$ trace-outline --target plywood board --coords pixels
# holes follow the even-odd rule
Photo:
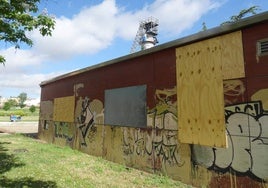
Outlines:
[[[40,104],[40,119],[45,120],[52,120],[53,118],[53,102],[51,101],[41,101]]]
[[[55,98],[54,101],[54,106],[53,121],[66,122],[74,122],[74,113],[75,101],[75,97],[73,96],[66,96],[68,97]]]
[[[244,57],[243,52],[242,35],[241,31],[236,31],[238,32],[235,32],[218,37],[220,41],[221,49],[222,64],[223,70],[222,68],[223,79],[230,79],[246,77],[245,76]]]
[[[179,128],[179,138],[180,142],[185,143],[198,144],[211,146],[224,147],[226,146],[226,139],[225,128],[224,113],[223,82],[221,54],[222,54],[221,38],[215,38],[192,44],[176,49],[177,81],[178,120]]]

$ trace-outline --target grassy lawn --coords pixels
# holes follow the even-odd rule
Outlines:
[[[38,121],[39,119],[39,109],[38,107],[34,113],[30,112],[28,108],[18,109],[12,108],[14,109],[11,109],[7,111],[6,111],[2,109],[0,109],[0,122],[9,122],[10,120],[10,116],[11,114],[19,116],[21,116],[21,121]]]
[[[34,121],[38,121],[39,120],[39,116],[35,115],[36,116],[22,116],[21,121],[25,122]],[[0,116],[0,122],[9,122],[10,120],[10,116]]]
[[[96,187],[148,187],[191,187],[163,176],[159,176],[151,174],[110,162],[97,157],[91,156],[66,147],[62,148],[54,145],[43,143],[38,140],[22,136],[23,135],[0,135],[0,187],[63,187],[85,188]]]

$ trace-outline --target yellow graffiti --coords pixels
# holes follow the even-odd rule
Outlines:
[[[166,112],[170,112],[177,116],[177,103],[176,101],[172,101],[170,98],[175,96],[176,97],[177,92],[176,85],[175,87],[171,89],[167,89],[159,90],[157,89],[155,93],[155,96],[158,101],[155,108],[157,115],[162,114]]]
[[[262,102],[262,105],[264,110],[268,110],[268,89],[262,89],[258,91],[251,96],[251,100],[254,101],[258,101],[258,100]]]

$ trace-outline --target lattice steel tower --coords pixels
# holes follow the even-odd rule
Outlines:
[[[132,46],[131,49],[130,53],[134,53],[134,52],[138,51],[138,46],[140,46],[140,49],[143,50],[153,47],[158,43],[158,41],[156,37],[158,34],[158,20],[151,17],[146,20],[140,22],[139,28],[138,30]]]

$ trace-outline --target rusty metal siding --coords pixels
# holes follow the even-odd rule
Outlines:
[[[242,30],[243,36],[244,55],[245,59],[246,67],[246,77],[261,76],[267,76],[268,68],[268,55],[258,57],[257,54],[257,41],[266,38],[268,38],[268,26],[267,28],[268,21],[255,25],[251,27],[246,28]]]
[[[176,85],[175,52],[173,48],[162,51],[156,52],[149,55],[143,56],[96,69],[85,72],[46,84],[41,86],[42,91],[41,94],[41,101],[51,100],[58,97],[69,96],[74,94],[73,88],[75,84],[83,83],[84,87],[79,90],[79,96],[83,97],[90,95],[91,98],[96,98],[104,102],[104,90],[109,89],[147,84],[147,104],[149,108],[155,106],[154,95],[156,89],[173,87]]]

